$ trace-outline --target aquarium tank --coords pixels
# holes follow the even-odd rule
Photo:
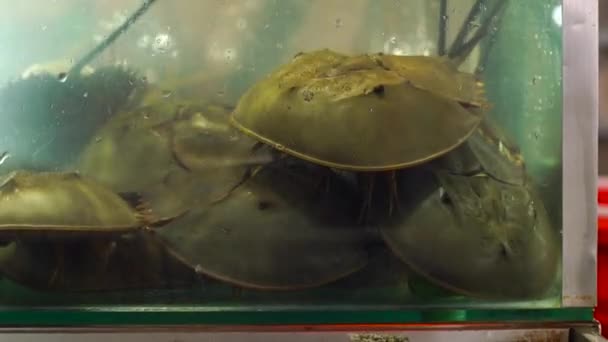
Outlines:
[[[0,304],[9,322],[20,314],[64,309],[79,312],[150,312],[213,313],[218,322],[229,312],[247,313],[272,312],[280,324],[284,313],[328,312],[401,312],[401,320],[419,320],[437,310],[457,315],[487,309],[552,309],[564,307],[564,249],[562,143],[562,2],[557,0],[120,0],[2,1],[0,68]],[[238,316],[249,323],[252,316]]]

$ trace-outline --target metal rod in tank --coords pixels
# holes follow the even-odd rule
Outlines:
[[[69,71],[67,75],[69,75],[80,72],[82,68],[94,59],[109,46],[123,33],[143,15],[157,0],[145,0],[142,4],[129,18],[109,35],[92,50],[77,62]]]
[[[479,15],[482,9],[486,4],[487,0],[477,0],[470,10],[462,26],[452,44],[449,51],[448,55],[454,55],[454,51],[460,48],[464,43],[465,38],[470,34],[470,30],[472,26],[470,23],[476,19]]]
[[[484,38],[490,29],[490,25],[494,22],[495,17],[499,16],[504,8],[508,0],[500,0],[491,10],[488,17],[478,29],[474,36],[469,40],[465,43],[460,46],[453,45],[451,50],[448,56],[453,59],[463,61],[479,42],[483,38]]]
[[[446,46],[447,24],[448,19],[447,14],[447,0],[440,0],[439,17],[439,25],[438,40],[437,47],[439,56],[442,56],[446,54]]]

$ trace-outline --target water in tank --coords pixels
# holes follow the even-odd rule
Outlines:
[[[389,307],[557,307],[561,297],[561,2],[556,0],[106,0],[2,1],[0,32],[0,242],[0,302],[3,306],[94,305],[164,305],[224,308]]]

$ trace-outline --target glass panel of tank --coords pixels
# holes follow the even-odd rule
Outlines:
[[[0,271],[2,275],[0,303],[8,305],[98,304],[308,307],[313,306],[384,307],[559,306],[561,286],[561,6],[558,0],[373,0],[91,1],[61,0],[45,3],[29,0],[17,4],[5,2],[1,29],[0,76],[4,82],[0,91],[0,173]]]

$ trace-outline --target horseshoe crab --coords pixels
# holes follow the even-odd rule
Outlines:
[[[415,270],[440,285],[460,293],[479,297],[534,298],[542,295],[550,288],[555,278],[559,257],[559,239],[549,222],[542,203],[529,185],[513,185],[500,182],[484,173],[466,176],[456,175],[445,171],[424,172],[404,182],[408,185],[407,193],[413,194],[405,205],[409,214],[404,215],[399,222],[380,226],[387,243],[398,256]]]
[[[52,281],[61,283],[70,261],[66,259],[70,253],[70,245],[84,238],[91,239],[90,244],[96,246],[97,250],[107,250],[113,240],[124,234],[137,232],[150,227],[161,226],[172,221],[175,217],[159,218],[150,213],[137,194],[126,194],[120,196],[95,181],[81,176],[74,172],[49,172],[37,173],[26,171],[17,171],[9,174],[0,185],[0,200],[3,204],[0,208],[0,238],[3,242],[24,243],[37,243],[50,240],[49,245],[54,252],[54,256],[57,260],[56,272]],[[26,254],[29,247],[25,246],[18,250]]]
[[[394,253],[413,269],[433,282],[456,292],[478,297],[519,298],[536,298],[546,293],[553,285],[559,263],[560,248],[558,234],[551,224],[541,199],[528,179],[524,161],[515,144],[490,118],[486,118],[466,142],[453,151],[419,168],[400,171],[399,179],[402,214],[389,223],[379,226],[383,237]]]
[[[528,180],[523,159],[511,141],[487,118],[470,139],[462,146],[445,156],[419,168],[401,171],[400,178],[403,214],[390,223],[381,225],[380,230],[386,242],[398,256],[415,270],[435,283],[457,292],[481,297],[533,298],[543,295],[553,284],[559,262],[560,247],[557,233],[551,225],[542,201]]]
[[[125,192],[139,191],[153,184],[160,182],[166,174],[173,166],[174,162],[170,148],[170,137],[165,128],[168,122],[172,121],[178,112],[178,107],[171,110],[161,110],[155,107],[144,106],[129,112],[122,112],[118,114],[109,121],[100,129],[87,146],[81,155],[76,168],[85,175],[91,177],[116,191]]]
[[[135,231],[144,227],[166,224],[173,218],[158,219],[145,210],[144,206],[137,202],[136,196],[127,196],[121,197],[98,183],[73,172],[48,172],[36,173],[22,170],[10,173],[0,184],[0,233],[0,237],[11,239],[17,237],[21,239],[31,237],[35,239],[42,236],[71,237],[94,234],[103,235],[117,235]]]
[[[109,291],[113,290],[174,288],[192,285],[196,280],[196,276],[191,268],[174,258],[152,234],[140,232],[118,237],[102,244],[94,238],[85,238],[73,240],[62,244],[64,255],[60,258],[56,253],[56,242],[45,239],[34,241],[15,241],[0,249],[0,272],[17,283],[37,290],[77,292],[86,291]]]
[[[349,57],[327,50],[301,54],[249,89],[241,98],[231,117],[231,121],[239,130],[277,149],[302,159],[332,168],[359,171],[384,171],[413,166],[436,158],[459,146],[477,127],[481,121],[482,116],[467,109],[455,100],[422,89],[398,72],[376,62],[376,57],[367,55]]]
[[[228,110],[223,106],[208,104],[188,104],[182,105],[177,102],[170,105],[162,103],[142,107],[133,112],[121,114],[108,123],[90,145],[82,156],[79,168],[83,173],[107,185],[120,192],[139,192],[156,214],[171,216],[178,214],[196,202],[212,201],[227,193],[231,187],[239,181],[249,165],[270,161],[270,155],[252,151],[255,142],[234,129],[228,122]]]
[[[353,197],[346,185],[337,177],[330,177],[326,187],[321,186],[319,179],[327,176],[327,169],[288,158],[263,166],[221,201],[211,204],[199,204],[174,223],[155,231],[180,258],[192,266],[197,272],[246,288],[269,290],[293,290],[320,286],[346,276],[365,266],[369,257],[365,247],[366,231],[354,223],[352,217]]]

